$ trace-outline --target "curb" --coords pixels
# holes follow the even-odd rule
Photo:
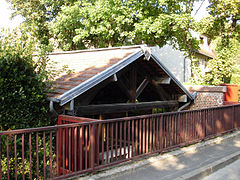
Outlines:
[[[175,179],[176,180],[199,180],[213,173],[222,168],[223,168],[228,165],[239,159],[240,159],[240,152],[237,152],[214,162],[206,166],[193,171],[185,174],[180,177]]]
[[[192,152],[204,147],[205,146],[212,144],[220,143],[225,140],[231,138],[235,136],[240,135],[240,131],[236,129],[236,131],[230,134],[226,134],[221,136],[192,145],[175,150],[165,153],[162,155],[156,155],[153,157],[149,157],[145,159],[141,159],[133,161],[128,162],[128,164],[124,164],[111,167],[104,169],[100,171],[96,174],[86,175],[87,174],[76,177],[70,179],[83,180],[95,180],[106,179],[115,178],[121,175],[130,173],[141,167],[151,164],[157,161],[173,157],[182,155],[188,152]],[[235,153],[223,158],[208,165],[199,169],[195,170],[180,177],[175,180],[178,180],[187,179],[191,180],[194,179],[198,179],[208,175],[229,164],[240,158],[240,151],[239,153]]]

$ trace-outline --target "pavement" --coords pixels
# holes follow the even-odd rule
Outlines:
[[[216,179],[220,179],[216,177],[209,177],[219,170],[223,168],[227,168],[227,166],[238,162],[240,165],[240,130],[235,131],[235,132],[228,134],[212,139],[208,140],[186,147],[168,152],[161,155],[157,155],[147,158],[129,162],[100,171],[95,174],[86,175],[83,177],[79,177],[75,179],[85,180],[86,179],[100,179],[123,180],[156,180],[154,179],[163,180],[171,180],[196,179],[211,178],[205,180]],[[235,174],[236,178],[233,179],[240,179],[240,174]],[[228,177],[230,175],[227,173]]]
[[[236,160],[236,161],[219,170],[204,178],[202,179],[205,180],[236,180],[240,179],[240,160]]]

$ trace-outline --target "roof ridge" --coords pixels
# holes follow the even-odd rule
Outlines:
[[[70,51],[66,51],[52,52],[48,54],[51,55],[57,55],[68,54],[83,53],[88,52],[103,51],[115,50],[120,49],[120,50],[123,49],[131,49],[138,48],[147,47],[147,45],[145,44],[141,44],[143,45],[139,45],[123,46],[116,47],[100,48],[90,49],[78,50]]]

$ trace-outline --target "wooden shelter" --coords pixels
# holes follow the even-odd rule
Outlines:
[[[180,111],[195,99],[161,62],[162,61],[155,56],[156,48],[142,45],[132,46],[98,49],[51,53],[48,57],[55,62],[56,68],[64,66],[68,66],[71,72],[61,75],[55,79],[53,86],[53,92],[49,95],[50,105],[50,109],[61,114],[67,114],[85,117],[90,117],[100,119],[104,119],[129,116],[144,114],[149,114],[161,111]]]

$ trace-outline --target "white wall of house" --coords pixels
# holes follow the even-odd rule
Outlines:
[[[169,45],[165,45],[157,51],[157,53],[158,57],[161,61],[170,71],[181,83],[189,81],[191,76],[191,63],[190,59],[185,56],[184,53],[185,52],[182,52],[173,48],[173,47]]]

